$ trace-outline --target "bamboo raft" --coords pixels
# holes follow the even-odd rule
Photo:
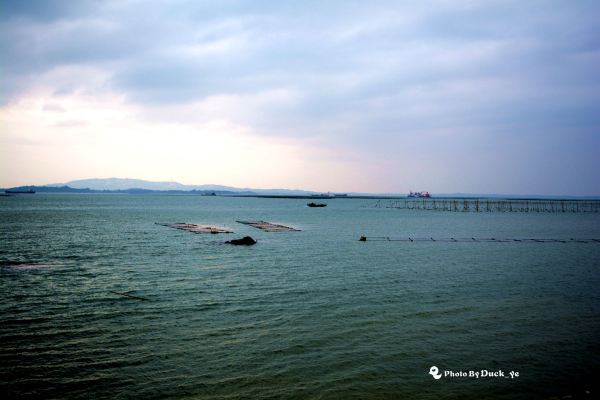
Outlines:
[[[384,201],[379,200],[371,204],[370,207],[379,208],[390,208],[416,210],[450,211],[459,212],[535,212],[558,213],[593,213],[600,212],[600,200],[570,200],[548,199],[497,199],[463,198],[435,198],[423,199],[407,198],[401,199]]]
[[[233,233],[233,232],[223,228],[215,227],[204,225],[193,224],[185,223],[155,223],[158,225],[164,226],[172,228],[186,231],[199,234],[200,233],[208,233],[212,234],[225,233]]]
[[[296,231],[300,231],[300,230],[290,227],[282,225],[270,223],[265,221],[236,221],[236,222],[254,227],[255,228],[263,230],[269,232],[279,232]]]
[[[365,236],[361,236],[358,240],[363,242],[370,241],[410,242],[448,242],[477,243],[481,242],[494,243],[571,243],[600,243],[600,239],[590,238],[570,238],[566,239],[546,238],[473,238],[456,238],[410,237]]]

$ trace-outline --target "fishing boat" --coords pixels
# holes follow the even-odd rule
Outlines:
[[[322,203],[316,203],[312,202],[307,204],[308,207],[326,207],[327,205],[328,204]]]

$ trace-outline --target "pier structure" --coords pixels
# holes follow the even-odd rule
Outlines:
[[[405,198],[407,199],[379,200],[371,204],[370,207],[381,208],[389,208],[419,210],[447,211],[462,212],[535,212],[558,213],[595,213],[600,212],[600,200],[569,200],[547,199],[509,199],[481,198]]]

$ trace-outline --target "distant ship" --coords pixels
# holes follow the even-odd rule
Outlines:
[[[32,194],[36,193],[35,190],[31,189],[27,190],[13,190],[7,189],[9,190],[5,190],[5,193],[10,194]]]
[[[414,192],[410,191],[409,195],[406,197],[411,198],[431,198],[431,196],[427,191],[419,192]]]
[[[328,204],[322,203],[316,203],[312,202],[307,204],[308,207],[326,207],[327,205]]]

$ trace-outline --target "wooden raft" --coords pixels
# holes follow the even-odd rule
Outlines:
[[[184,223],[155,223],[158,225],[164,226],[172,228],[186,231],[194,233],[208,233],[212,234],[225,233],[233,233],[233,232],[223,228],[207,226],[208,225],[203,225]]]
[[[300,230],[290,227],[282,225],[270,223],[265,221],[236,221],[236,222],[247,225],[269,232],[277,232],[296,231],[300,231]]]

